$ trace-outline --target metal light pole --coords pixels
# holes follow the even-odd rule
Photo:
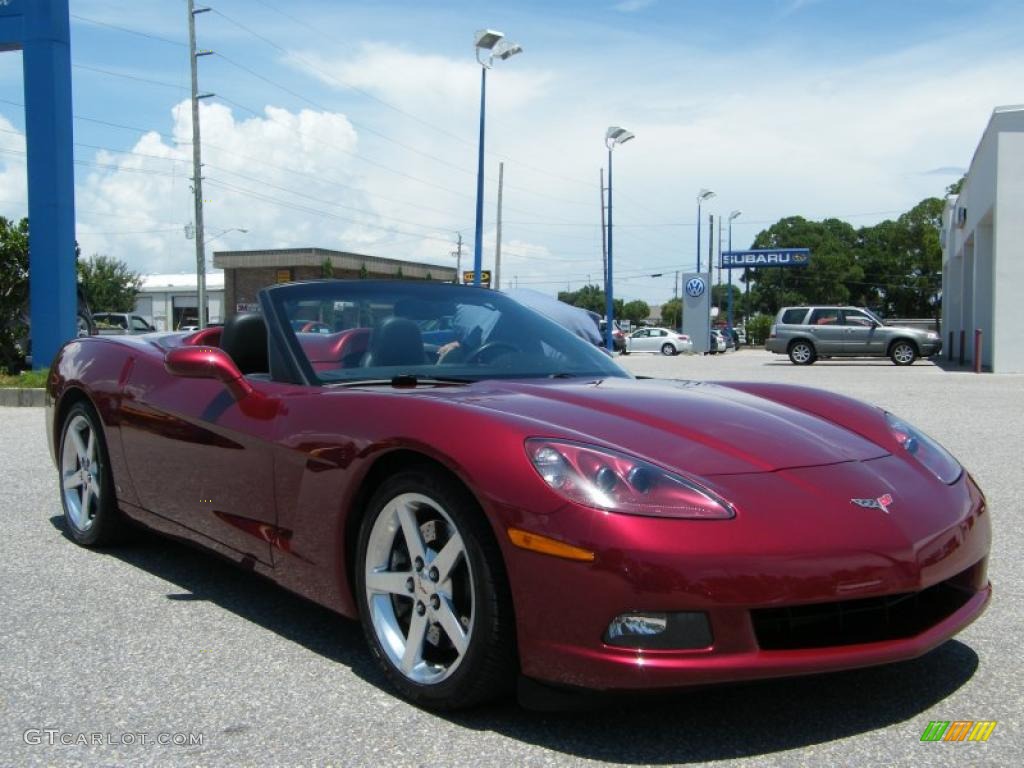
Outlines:
[[[476,202],[474,257],[474,285],[479,286],[481,282],[484,172],[486,81],[487,72],[493,65],[495,59],[506,60],[512,56],[522,52],[522,46],[503,40],[504,34],[494,30],[486,29],[477,32],[475,36],[475,53],[477,62],[481,65],[481,85]],[[482,59],[482,52],[486,55]]]
[[[624,128],[614,126],[607,128],[605,142],[608,152],[608,187],[607,210],[607,268],[605,289],[606,297],[606,345],[609,352],[614,353],[614,338],[613,334],[614,322],[613,279],[613,230],[612,185],[613,173],[612,164],[613,150],[616,145],[622,144],[634,138],[634,134]]]
[[[733,323],[733,304],[732,281],[732,271],[731,267],[728,271],[728,316],[727,321],[729,332],[732,333]],[[728,221],[728,250],[732,252],[732,222],[743,213],[739,210],[734,210],[729,214]]]
[[[702,188],[699,192],[697,198],[697,265],[696,272],[701,273],[701,235],[700,231],[701,225],[701,208],[702,202],[715,196],[715,193],[707,189]]]

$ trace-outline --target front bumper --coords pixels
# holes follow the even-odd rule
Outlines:
[[[506,554],[516,607],[522,673],[542,681],[594,689],[653,689],[817,673],[889,663],[918,657],[955,635],[984,611],[992,594],[985,567],[991,537],[983,497],[967,476],[923,502],[945,507],[946,523],[920,536],[899,520],[880,518],[867,526],[855,510],[838,509],[839,517],[823,521],[815,528],[802,527],[798,519],[807,511],[786,514],[783,474],[827,484],[837,468],[826,468],[729,479],[740,512],[732,521],[688,521],[635,518],[567,507],[543,520],[518,520],[520,525],[595,551],[594,563],[576,563],[506,547]],[[760,646],[753,611],[916,593],[947,581],[968,585],[963,603],[914,634],[876,641],[768,650]],[[631,611],[652,612],[698,611],[707,614],[713,639],[709,647],[691,650],[641,650],[608,646],[602,639],[609,622],[617,615]],[[898,499],[914,498],[912,488]],[[831,515],[832,510],[818,509],[815,514]]]

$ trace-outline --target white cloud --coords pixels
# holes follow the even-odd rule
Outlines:
[[[9,121],[0,114],[0,214],[10,219],[18,219],[25,215],[27,210],[27,188],[25,154],[25,136]]]
[[[209,249],[317,246],[344,249],[389,239],[389,228],[403,228],[368,200],[352,167],[352,154],[359,140],[345,115],[304,110],[295,113],[268,105],[263,116],[238,120],[230,109],[217,103],[201,106],[204,153],[204,212],[208,239],[229,228],[246,228],[249,234],[227,233]],[[139,139],[129,154],[97,153],[96,162],[106,167],[89,171],[78,188],[79,220],[78,235],[85,253],[102,252],[124,259],[132,268],[144,271],[189,271],[194,263],[193,244],[185,239],[181,227],[193,219],[191,190],[191,128],[189,103],[183,101],[172,110],[171,142],[152,132]],[[409,231],[430,233],[409,224]]]
[[[314,52],[298,52],[288,60],[291,65],[318,79],[330,87],[343,90],[346,83],[368,91],[387,101],[393,101],[420,114],[430,115],[441,121],[466,125],[462,119],[477,109],[480,89],[480,67],[472,58],[456,59],[434,54],[419,54],[386,43],[364,43],[357,47],[355,55],[343,58],[326,57]],[[489,78],[489,89],[499,89],[503,106],[509,109],[525,109],[544,95],[552,77],[547,73],[523,68],[517,56],[508,63],[500,62],[495,65],[495,74]]]

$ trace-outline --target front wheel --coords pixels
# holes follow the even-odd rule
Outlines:
[[[661,348],[661,353],[666,356],[671,356],[676,354],[676,350],[674,346],[669,343],[665,343]]]
[[[515,646],[513,612],[501,555],[482,511],[467,491],[447,475],[429,467],[404,470],[383,484],[372,499],[361,529],[356,566],[357,594],[364,631],[371,650],[390,681],[404,697],[419,705],[442,710],[471,706],[509,691],[515,677]]]
[[[96,547],[114,543],[122,537],[126,524],[117,507],[105,439],[96,413],[90,405],[83,401],[73,404],[66,415],[61,432],[59,461],[62,505],[67,529],[72,539],[83,546]]]
[[[917,351],[912,343],[905,341],[898,341],[892,348],[890,352],[890,358],[894,364],[900,366],[910,365],[917,359]]]
[[[789,357],[792,363],[796,365],[809,365],[813,363],[817,357],[813,347],[809,342],[803,341],[797,341],[792,344],[789,349]]]

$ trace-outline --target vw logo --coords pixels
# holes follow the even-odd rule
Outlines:
[[[705,281],[699,277],[694,277],[687,281],[685,288],[686,294],[693,298],[698,298],[704,294],[706,286],[705,285]]]

